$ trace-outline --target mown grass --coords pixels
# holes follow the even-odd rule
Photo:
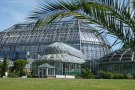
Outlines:
[[[15,78],[15,79],[10,78],[4,79],[6,78],[1,78],[0,81],[0,90],[134,90],[135,88],[135,80],[115,79],[43,79],[33,78],[27,79]]]

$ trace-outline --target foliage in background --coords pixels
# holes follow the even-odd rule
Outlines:
[[[114,74],[110,72],[105,72],[101,70],[101,71],[98,72],[98,76],[99,74],[100,78],[107,79],[127,79],[125,78],[130,79],[134,79],[134,76],[130,73],[126,75],[119,73]]]
[[[125,79],[126,78],[124,74],[114,74],[113,77],[113,79]]]
[[[16,71],[17,73],[18,71],[19,76],[21,76],[25,75],[25,72],[23,70],[26,65],[27,63],[28,65],[28,61],[23,59],[19,59],[15,61],[14,62],[14,67]]]
[[[134,79],[134,75],[133,75],[130,73],[129,73],[126,75],[127,79]]]
[[[94,74],[88,69],[82,69],[81,73],[81,77],[84,78],[90,79],[94,78]]]
[[[2,69],[3,63],[0,63],[0,75],[1,77]]]
[[[99,78],[104,78],[105,72],[102,70],[98,72]]]
[[[132,4],[133,2],[133,7],[135,10],[135,0],[133,0]]]
[[[8,73],[8,78],[17,78],[18,77],[18,73]]]
[[[5,55],[2,66],[2,71],[1,69],[2,73],[1,71],[1,76],[5,76],[5,72],[9,71],[8,70],[8,68],[7,57]]]
[[[100,76],[100,78],[107,79],[112,79],[114,74],[110,72],[105,72],[101,70],[101,71],[98,72],[98,73]]]
[[[29,78],[32,78],[32,74],[27,74],[28,79]]]
[[[30,19],[35,20],[36,22],[35,28],[47,23],[48,24],[54,21],[58,21],[62,19],[63,18],[69,17],[74,19],[82,19],[88,21],[91,25],[91,23],[94,24],[99,25],[99,27],[105,29],[101,32],[106,32],[111,35],[113,35],[114,38],[116,38],[116,40],[112,46],[119,43],[123,43],[134,51],[135,51],[135,13],[134,9],[130,6],[129,0],[54,0],[56,1],[48,0],[44,0],[44,2],[40,4],[30,17]],[[121,42],[118,41],[121,40]]]

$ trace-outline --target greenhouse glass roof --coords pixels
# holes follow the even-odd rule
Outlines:
[[[54,43],[48,46],[45,51],[47,55],[42,55],[44,56],[39,57],[39,60],[51,61],[62,62],[66,62],[77,63],[81,64],[85,62],[83,59],[84,56],[82,52],[76,49],[61,42],[58,42]]]
[[[42,68],[56,68],[47,63],[46,63],[44,64],[43,64],[37,67]]]
[[[100,63],[115,63],[128,62],[135,61],[135,56],[134,52],[130,49],[122,48],[123,49],[119,49],[113,52],[111,52],[111,53],[106,55],[99,60]]]
[[[45,51],[46,54],[57,54],[60,53],[58,54],[63,53],[67,54],[81,58],[84,58],[84,54],[80,51],[68,45],[61,42],[56,42],[48,46],[46,50]]]
[[[83,59],[79,58],[76,57],[71,55],[65,54],[50,54],[42,56],[38,59],[41,60],[50,61],[54,61],[58,62],[56,61],[61,62],[66,62],[79,63],[81,64],[85,62]]]
[[[33,30],[33,28],[35,25],[35,23],[34,22],[30,23],[23,23],[14,25],[11,27],[1,32],[0,33],[0,51],[3,52],[8,51],[8,52],[12,51],[17,52],[27,52],[36,53],[40,55],[44,55],[45,54],[45,50],[50,44],[60,41],[70,45],[81,51],[85,56],[86,60],[89,60],[98,59],[103,56],[107,54],[111,51],[110,48],[111,48],[109,43],[105,38],[104,36],[100,34],[100,32],[94,28],[87,22],[83,20],[74,20],[72,21],[67,21],[53,22],[48,25],[45,24]],[[78,57],[82,57],[82,54],[76,50],[72,49],[64,51],[62,47],[59,45],[58,47],[55,43],[55,47],[60,48],[59,50],[61,52],[61,48],[64,53],[66,52],[71,55],[77,56]],[[46,51],[47,54],[53,53],[51,52],[50,52]],[[54,49],[53,52],[58,51],[57,49]],[[68,46],[64,45],[64,47],[69,48]],[[50,46],[50,48],[54,48],[53,46]]]

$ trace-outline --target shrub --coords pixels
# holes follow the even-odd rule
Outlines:
[[[17,78],[18,76],[18,74],[16,73],[8,73],[8,78]]]
[[[127,79],[133,79],[135,77],[130,73],[129,73],[126,75]]]
[[[107,79],[112,79],[113,77],[113,73],[109,72],[99,71],[98,73],[100,77],[100,78]]]
[[[27,75],[28,78],[32,78],[32,75],[30,74]]]
[[[95,76],[91,73],[90,72],[87,76],[87,79],[93,79],[94,77]]]
[[[113,79],[125,79],[125,75],[123,74],[114,74],[113,77]]]
[[[20,76],[25,76],[29,73],[26,71],[21,71],[20,74]]]
[[[81,73],[81,77],[84,78],[91,79],[89,78],[94,78],[94,74],[89,71],[91,70],[87,69],[82,69]]]
[[[82,69],[81,72],[81,76],[84,78],[88,77],[86,76],[91,72],[87,69]]]
[[[109,72],[107,72],[104,74],[104,78],[107,79],[112,79],[113,77],[113,73]]]
[[[105,72],[101,70],[101,71],[98,72],[98,74],[100,78],[104,78]]]

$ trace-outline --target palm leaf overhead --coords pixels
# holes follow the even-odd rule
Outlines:
[[[52,1],[54,2],[48,0],[44,0],[45,3],[40,4],[38,8],[35,10],[30,18],[31,19],[37,20],[35,28],[41,25],[51,23],[51,22],[60,20],[63,18],[68,17],[80,19],[84,19],[88,21],[92,22],[98,25],[108,31],[109,34],[117,36],[118,40],[119,39],[126,45],[130,48],[135,51],[135,13],[134,9],[130,7],[130,2],[129,4],[128,0],[125,0],[118,2],[118,0],[58,0]]]
[[[135,8],[135,0],[132,1],[133,5],[134,10]]]

